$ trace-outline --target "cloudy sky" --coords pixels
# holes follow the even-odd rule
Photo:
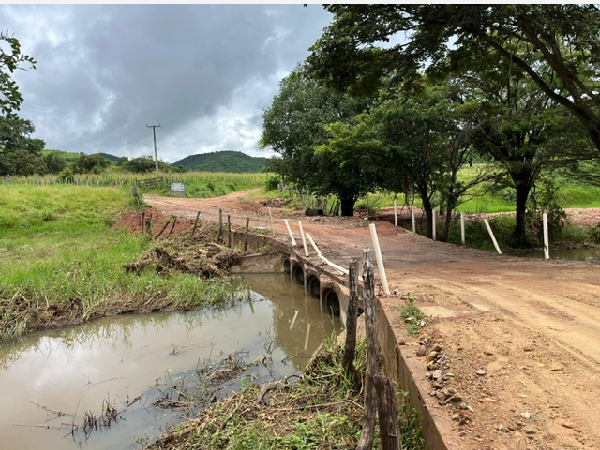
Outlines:
[[[262,114],[278,91],[278,82],[308,56],[308,50],[332,18],[319,4],[242,5],[208,4],[184,5],[9,5],[1,4],[2,30],[20,40],[23,52],[37,59],[37,70],[19,71],[14,76],[25,99],[19,116],[32,120],[36,128],[35,137],[46,140],[46,148],[88,153],[104,152],[130,158],[154,155],[153,133],[146,125],[161,125],[156,129],[159,160],[175,162],[189,155],[222,150],[238,150],[254,156],[271,156],[256,147],[261,134]]]

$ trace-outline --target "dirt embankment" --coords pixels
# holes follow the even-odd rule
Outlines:
[[[415,381],[426,394],[424,399],[431,414],[435,416],[449,448],[465,450],[497,449],[520,450],[596,449],[600,440],[600,337],[600,266],[577,262],[533,260],[468,249],[429,240],[396,227],[392,223],[380,221],[376,223],[391,295],[380,295],[381,302],[406,357],[418,359],[421,369]],[[372,247],[366,218],[305,217],[304,212],[266,205],[260,201],[244,201],[246,193],[235,193],[228,196],[210,200],[145,196],[144,201],[164,214],[195,220],[199,211],[202,223],[217,222],[220,210],[224,221],[230,220],[234,227],[245,228],[247,218],[252,228],[271,229],[271,216],[276,239],[291,242],[284,219],[288,220],[301,249],[297,220],[302,220],[304,231],[310,235],[327,258],[344,267],[353,258],[361,259],[363,248]],[[411,337],[399,315],[409,291],[419,307],[429,316],[419,334]],[[596,225],[600,217],[597,210],[568,211],[571,219],[586,225]]]

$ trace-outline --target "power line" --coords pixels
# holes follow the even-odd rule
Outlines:
[[[157,148],[156,131],[157,126],[158,127],[160,127],[160,123],[159,125],[147,125],[149,124],[145,125],[150,128],[153,128],[154,142],[155,156],[156,172],[160,171],[159,170],[158,165]]]

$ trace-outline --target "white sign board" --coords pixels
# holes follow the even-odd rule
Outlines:
[[[171,183],[171,191],[174,192],[185,192],[185,188],[184,183],[180,182],[175,182]]]

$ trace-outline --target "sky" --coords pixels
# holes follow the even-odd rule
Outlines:
[[[32,121],[36,129],[33,137],[43,139],[47,148],[87,154],[102,152],[129,159],[144,156],[154,157],[153,129],[147,125],[156,125],[157,151],[159,160],[173,163],[190,155],[225,150],[238,150],[253,156],[272,156],[269,150],[259,150],[263,113],[270,105],[279,88],[278,83],[309,55],[308,48],[317,41],[333,17],[318,4],[272,4],[238,5],[216,4],[142,5],[0,4],[1,31],[20,40],[23,52],[37,60],[36,70],[20,70],[12,74],[24,98],[19,116]]]

